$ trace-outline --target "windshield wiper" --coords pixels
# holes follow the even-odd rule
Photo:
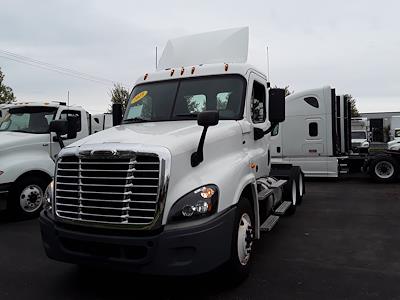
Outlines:
[[[189,113],[185,114],[178,114],[175,116],[180,117],[197,117],[198,113]]]
[[[137,123],[146,122],[150,122],[153,120],[149,120],[138,117],[134,117],[136,118],[125,119],[123,122],[124,124],[131,123]]]

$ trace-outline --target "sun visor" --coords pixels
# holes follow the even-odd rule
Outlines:
[[[248,27],[239,28],[210,32],[187,36],[169,40],[166,45],[158,65],[158,70],[187,66],[218,63],[246,63],[248,55],[249,31]]]

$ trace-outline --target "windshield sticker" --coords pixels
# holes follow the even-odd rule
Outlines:
[[[148,93],[148,91],[143,91],[141,92],[134,97],[131,101],[131,104],[133,104],[139,101],[145,97]]]

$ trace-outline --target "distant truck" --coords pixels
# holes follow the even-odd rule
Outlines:
[[[371,154],[367,151],[363,153],[354,153],[351,149],[351,113],[349,100],[343,95],[336,95],[335,89],[326,86],[321,88],[304,91],[292,94],[286,98],[286,120],[278,125],[271,133],[272,137],[271,151],[273,162],[290,163],[301,168],[307,177],[332,177],[336,178],[351,172],[367,172],[376,180],[382,182],[390,182],[397,179],[400,172],[400,151],[384,151]]]
[[[8,111],[8,106],[10,105],[6,104],[1,104],[0,107],[0,123],[4,118],[5,116]]]
[[[52,179],[54,172],[54,161],[61,148],[60,144],[67,145],[91,134],[94,127],[96,132],[111,126],[109,122],[103,123],[109,116],[98,115],[92,116],[82,108],[77,106],[67,106],[66,103],[50,102],[48,103],[18,103],[7,106],[7,112],[0,124],[0,210],[9,210],[12,214],[24,217],[32,217],[38,215],[43,202],[44,193],[47,186]],[[49,126],[51,121],[60,119],[69,122],[70,128],[74,128],[74,132],[64,134],[59,140],[54,133],[50,133]]]
[[[388,149],[391,150],[399,150],[400,148],[400,116],[392,116],[391,121],[391,128],[390,132],[391,138],[392,140],[388,142]]]
[[[352,150],[355,154],[356,153],[360,152],[367,153],[370,145],[369,140],[369,132],[368,119],[366,118],[352,118],[351,121],[351,140]]]

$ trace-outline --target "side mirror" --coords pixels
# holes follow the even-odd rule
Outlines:
[[[217,125],[219,122],[219,112],[217,111],[203,111],[198,114],[198,118],[197,121],[199,126],[208,127]]]
[[[68,116],[67,118],[68,124],[67,139],[75,139],[77,136],[78,127],[79,117],[77,116]]]
[[[219,112],[217,111],[205,111],[199,113],[198,116],[197,122],[199,126],[203,126],[204,127],[202,133],[199,143],[198,148],[196,152],[192,153],[191,160],[191,166],[194,167],[198,166],[204,159],[203,152],[204,143],[207,131],[209,126],[214,126],[218,124],[219,120]]]
[[[53,132],[60,136],[63,135],[68,134],[68,121],[66,120],[54,120],[50,122],[49,128],[50,132]]]
[[[113,126],[116,126],[121,124],[123,116],[123,112],[122,105],[120,104],[114,104],[113,103],[112,108]]]
[[[274,88],[269,90],[269,121],[272,123],[280,123],[284,121],[285,119],[285,90],[283,89]]]

